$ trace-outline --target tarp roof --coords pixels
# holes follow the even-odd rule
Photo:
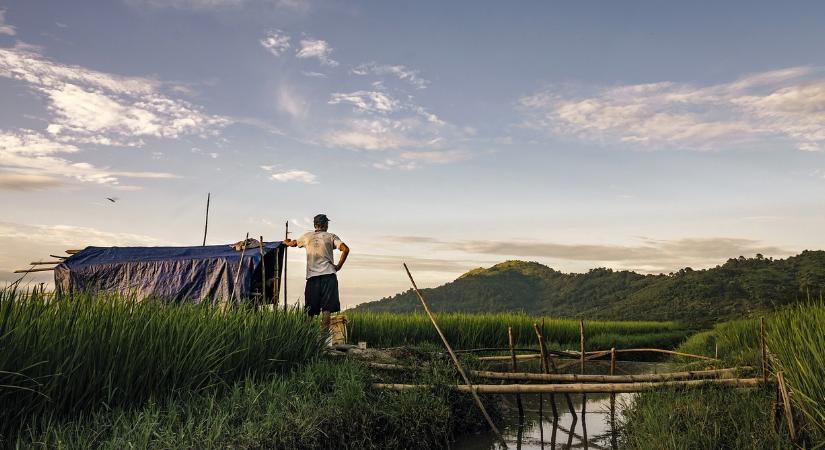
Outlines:
[[[71,291],[105,291],[136,295],[139,299],[152,296],[174,301],[200,301],[206,299],[215,303],[227,298],[249,298],[255,286],[260,289],[260,277],[261,253],[259,248],[250,248],[245,251],[241,263],[241,252],[233,249],[229,244],[191,247],[88,247],[68,258],[55,269],[55,284],[59,294]],[[267,278],[274,278],[276,265],[280,271],[281,256],[283,244],[279,242],[264,243],[265,262]],[[236,276],[239,282],[235,287]],[[238,275],[238,266],[242,269]]]

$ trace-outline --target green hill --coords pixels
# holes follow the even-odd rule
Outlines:
[[[684,269],[672,274],[644,275],[633,272],[598,268],[582,274],[565,274],[535,262],[507,261],[486,269],[475,269],[440,287],[423,290],[433,310],[441,312],[483,312],[520,311],[531,314],[543,314],[561,317],[583,317],[591,319],[626,320],[679,320],[692,324],[703,325],[773,308],[811,296],[818,297],[825,287],[825,251],[804,251],[799,255],[783,259],[764,258],[760,254],[753,258],[734,258],[719,266],[703,270]],[[357,310],[393,312],[422,311],[418,298],[410,290],[391,297],[358,305]]]

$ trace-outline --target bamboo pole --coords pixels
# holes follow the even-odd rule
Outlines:
[[[40,272],[51,271],[55,270],[56,267],[53,267],[49,268],[40,268],[24,269],[16,270],[12,273],[23,273]]]
[[[570,384],[517,384],[495,385],[457,385],[453,387],[458,391],[462,392],[490,394],[541,393],[629,393],[649,391],[665,387],[697,387],[710,385],[723,387],[742,388],[758,387],[764,383],[760,378],[747,378],[721,379],[693,380],[658,382],[618,383]],[[433,388],[429,385],[399,384],[390,384],[376,383],[371,386],[377,389],[400,391],[414,389]]]
[[[249,233],[247,232],[242,246],[241,251],[238,269],[236,272],[235,280],[233,284],[232,291],[230,295],[230,302],[235,296],[235,292],[237,292],[237,285],[239,281],[240,275],[242,268],[243,259],[247,244],[247,241],[249,237]]]
[[[628,375],[564,374],[540,374],[525,372],[506,372],[470,370],[470,375],[478,378],[525,381],[564,382],[578,382],[583,383],[587,382],[608,383],[638,382],[655,381],[672,381],[690,379],[698,379],[718,377],[722,377],[750,370],[753,367],[746,366],[741,367],[695,371],[689,371],[665,373]],[[375,369],[399,371],[415,371],[423,368],[419,366],[409,366],[394,364],[367,362],[367,366]]]
[[[34,261],[36,262],[31,262],[28,264],[33,265],[45,265],[60,264],[64,261]]]
[[[768,376],[767,352],[765,340],[765,336],[764,317],[760,317],[760,341],[762,364],[762,373],[763,381],[767,382]]]
[[[614,444],[614,448],[618,448],[615,444],[616,440],[615,426],[616,408],[616,394],[611,392],[610,399],[610,416],[611,438]],[[616,364],[616,356],[615,347],[611,347],[611,362],[609,376],[615,376]]]
[[[49,256],[52,257],[57,258],[63,260],[67,259],[67,257],[66,256],[62,256],[50,254]]]
[[[495,352],[504,352],[502,351],[510,352],[511,348],[504,348],[490,347],[488,348],[464,349],[458,349],[454,350],[457,354],[466,353],[472,353]],[[539,350],[535,349],[527,348],[513,348],[512,351],[528,352],[532,352],[539,353]]]
[[[691,371],[667,373],[628,375],[566,374],[545,374],[484,371],[469,371],[474,377],[490,379],[528,381],[557,382],[574,382],[583,383],[587,382],[608,383],[640,382],[655,381],[670,381],[719,377],[738,373],[742,370],[738,368],[728,368],[703,371]],[[407,370],[400,365],[398,370]]]
[[[69,255],[73,255],[78,253],[82,251],[82,249],[69,249],[64,251]]]
[[[211,194],[212,193],[208,193],[207,200],[206,208],[205,223],[203,241],[202,246],[205,246],[206,242],[208,226],[209,209]]]
[[[511,359],[511,356],[487,356],[485,357],[479,357],[478,360],[483,361],[507,361]],[[532,354],[530,355],[516,355],[515,357],[520,360],[524,360],[541,359],[541,354]]]
[[[533,322],[533,327],[539,344],[540,354],[542,358],[540,367],[541,367],[544,374],[549,374],[549,370],[542,333],[541,333],[537,324]],[[554,420],[555,420],[559,417],[554,395],[551,393],[551,408]],[[539,400],[540,416],[543,416],[543,398],[541,394],[539,394]]]
[[[596,352],[584,358],[586,360],[590,360],[599,358],[605,356],[611,352],[608,350]],[[572,366],[581,365],[580,359],[577,360],[558,365],[558,370],[562,370]]]
[[[477,406],[493,431],[505,447],[507,447],[498,429],[493,422],[472,384],[463,369],[457,357],[437,323],[429,308],[429,307],[421,292],[418,288],[406,264],[402,263],[416,293],[424,308],[430,320],[448,351],[457,369],[465,383],[462,387],[467,388],[472,395]]]
[[[261,305],[266,304],[266,277],[265,262],[264,241],[262,236],[260,236],[259,245],[261,261],[261,279],[262,283],[261,292]]]
[[[717,359],[715,358],[705,356],[686,353],[670,350],[647,348],[638,348],[636,349],[617,349],[616,352],[619,353],[649,352],[669,354],[673,355],[705,360],[714,361]]]
[[[792,410],[790,400],[790,396],[785,383],[783,374],[781,371],[776,373],[778,389],[781,395],[782,402],[790,437],[792,441],[796,442],[796,434]]]
[[[288,247],[284,246],[283,268],[284,272],[283,281],[284,307],[284,312],[287,312],[288,303],[287,284],[287,270],[288,266],[287,261],[287,254]],[[285,240],[289,239],[289,235],[288,226],[289,222],[288,219],[285,223]]]
[[[586,362],[585,354],[586,350],[585,349],[585,340],[584,321],[580,318],[580,342],[581,374],[585,374],[585,360]]]
[[[514,349],[513,341],[512,328],[511,326],[508,326],[508,342],[512,359],[512,373],[518,373],[517,361]],[[520,394],[516,394],[516,398],[519,415],[519,422],[523,422],[524,412],[521,396]]]

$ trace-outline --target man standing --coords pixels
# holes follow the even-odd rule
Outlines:
[[[301,247],[306,249],[307,255],[305,298],[305,309],[310,316],[322,315],[322,325],[324,330],[328,330],[330,322],[330,313],[340,311],[340,305],[336,272],[340,271],[348,256],[349,248],[337,235],[327,232],[329,220],[325,214],[317,214],[313,220],[315,231],[305,233],[296,240],[287,239],[282,242],[291,247]],[[342,252],[338,264],[334,264],[333,252],[336,248]]]

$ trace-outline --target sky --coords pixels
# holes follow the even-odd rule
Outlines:
[[[513,259],[537,261],[568,273],[602,267],[657,273],[712,267],[738,255],[782,257],[825,246],[825,32],[825,2],[578,2],[219,0],[0,1],[0,282],[17,279],[11,271],[85,245],[200,245],[207,193],[211,193],[208,244],[232,243],[249,235],[282,240],[286,221],[295,235],[311,229],[311,216],[323,212],[332,219],[330,227],[352,251],[339,277],[344,308],[409,289],[401,263],[406,261],[421,287],[443,285],[470,269]],[[298,302],[303,291],[304,252],[289,250],[289,302]],[[32,275],[26,282],[49,281],[49,272]]]

